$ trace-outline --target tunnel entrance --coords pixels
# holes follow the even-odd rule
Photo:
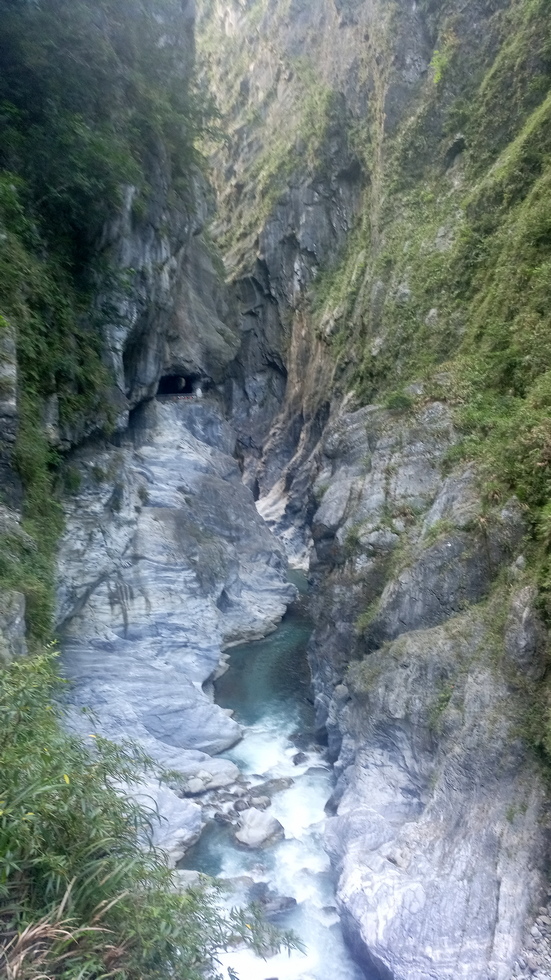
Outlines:
[[[168,375],[160,378],[157,391],[157,396],[170,395],[192,395],[194,392],[194,378],[180,375]]]

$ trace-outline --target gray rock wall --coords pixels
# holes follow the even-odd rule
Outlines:
[[[118,404],[122,413],[118,424],[124,428],[129,410],[145,398],[155,396],[160,377],[164,375],[190,376],[206,385],[220,384],[225,367],[234,357],[239,343],[236,331],[232,327],[232,317],[214,253],[200,234],[209,211],[205,187],[197,174],[194,179],[192,195],[175,203],[169,175],[160,169],[156,175],[157,193],[149,202],[146,216],[134,214],[133,205],[136,189],[128,187],[123,209],[105,232],[105,247],[115,274],[124,280],[124,290],[100,298],[99,302],[109,305],[115,315],[105,328],[107,355],[116,379]]]
[[[447,407],[435,402],[404,414],[372,407],[334,417],[322,443],[317,491],[321,499],[312,523],[316,559],[313,567],[320,586],[310,651],[320,727],[325,726],[339,777],[326,839],[339,875],[338,897],[348,935],[360,958],[383,977],[398,980],[509,980],[531,911],[546,893],[546,793],[535,759],[523,738],[536,683],[545,670],[546,637],[534,608],[535,591],[524,577],[522,510],[514,500],[492,510],[483,509],[473,468],[464,467],[444,476],[441,463],[456,438]]]
[[[212,155],[218,210],[211,232],[221,247],[231,289],[237,299],[237,323],[243,339],[224,392],[237,428],[247,484],[261,497],[264,514],[285,537],[296,560],[312,542],[302,529],[311,519],[307,486],[316,475],[314,453],[329,415],[351,392],[350,376],[364,362],[368,378],[372,353],[375,374],[386,357],[383,309],[402,297],[406,322],[412,318],[407,272],[390,276],[381,257],[392,244],[384,226],[394,219],[400,227],[400,207],[418,178],[424,188],[423,167],[431,165],[440,177],[449,170],[446,188],[436,187],[434,198],[457,195],[457,205],[433,241],[424,242],[423,253],[448,248],[461,214],[461,152],[453,169],[443,159],[454,143],[448,130],[467,83],[496,52],[502,40],[498,16],[510,0],[439,4],[381,0],[322,0],[318,3],[212,2],[198,12],[198,51],[219,105],[229,141]],[[461,67],[449,84],[436,87],[430,60],[446,40],[462,49]],[[404,239],[396,248],[405,257],[417,229],[404,225]],[[422,121],[422,130],[406,153],[412,129]],[[407,360],[399,370],[408,374]]]
[[[86,737],[97,731],[116,741],[132,739],[160,766],[177,771],[179,792],[200,793],[235,783],[238,773],[233,763],[210,757],[235,743],[242,736],[238,724],[213,702],[208,683],[224,663],[223,649],[230,643],[261,637],[275,627],[296,591],[287,583],[285,555],[256,512],[251,492],[242,485],[233,452],[236,437],[211,403],[171,398],[149,402],[135,411],[129,431],[118,445],[90,444],[76,451],[71,465],[80,478],[80,487],[67,502],[65,530],[59,552],[58,627],[63,653],[63,671],[71,683],[68,699],[71,723]],[[184,847],[202,827],[196,804],[185,800],[168,806],[167,791],[158,789],[154,797],[168,825],[165,835],[174,851],[174,835]]]
[[[258,507],[295,559],[311,566],[316,628],[310,650],[319,726],[340,774],[327,841],[340,875],[339,900],[347,932],[359,956],[386,980],[498,980],[530,975],[527,960],[514,961],[539,940],[522,936],[547,889],[546,792],[526,735],[545,664],[546,631],[538,615],[535,588],[524,557],[524,512],[515,498],[487,504],[473,466],[449,467],[448,453],[456,441],[450,402],[450,375],[437,373],[426,388],[411,371],[427,372],[420,336],[445,361],[470,325],[441,311],[436,257],[448,253],[465,228],[468,137],[460,130],[474,85],[496,60],[495,80],[503,66],[498,53],[508,46],[506,0],[438,3],[377,0],[324,0],[318,3],[214,2],[199,17],[201,49],[231,137],[227,148],[213,158],[220,211],[212,231],[224,249],[226,267],[237,299],[242,344],[230,371],[225,393],[236,422],[247,484],[260,496]],[[375,403],[384,387],[400,389],[402,410],[390,411]],[[475,181],[484,178],[470,159]]]
[[[329,2],[301,6],[266,4],[214,3],[197,17],[200,50],[221,109],[229,138],[227,146],[216,154],[213,175],[218,194],[218,211],[212,234],[223,243],[226,268],[237,303],[241,348],[231,368],[225,396],[237,428],[248,484],[267,494],[297,449],[305,454],[305,431],[314,430],[307,439],[310,449],[320,435],[320,392],[311,370],[317,344],[306,319],[301,317],[307,292],[321,269],[336,262],[361,208],[362,192],[369,177],[358,150],[350,140],[347,122],[366,94],[358,89],[357,57],[362,45],[353,25],[339,30],[340,18]],[[316,380],[328,389],[329,376],[322,366]]]
[[[0,485],[2,489],[2,504],[19,511],[21,505],[22,491],[19,477],[14,467],[13,460],[18,421],[17,402],[17,360],[15,331],[10,323],[0,314]]]

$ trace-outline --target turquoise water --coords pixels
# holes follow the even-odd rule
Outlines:
[[[251,726],[268,716],[280,719],[287,729],[294,724],[305,733],[313,729],[313,712],[310,687],[310,678],[306,657],[306,647],[313,628],[299,601],[288,612],[277,630],[265,639],[233,648],[231,652],[230,668],[215,684],[215,699],[222,707],[234,709],[234,718],[242,725]]]
[[[276,778],[293,782],[274,794],[269,812],[283,825],[285,838],[266,848],[249,849],[235,842],[232,828],[214,822],[205,829],[199,842],[189,850],[180,866],[239,883],[267,885],[272,892],[295,900],[296,906],[274,919],[283,928],[292,928],[305,944],[306,953],[279,954],[265,962],[247,950],[235,950],[221,957],[222,971],[235,971],[241,980],[262,980],[276,977],[280,980],[363,980],[365,976],[352,961],[345,947],[335,906],[334,879],[323,845],[324,807],[333,787],[333,775],[313,737],[313,713],[306,649],[312,627],[301,599],[291,607],[277,631],[263,640],[235,647],[231,652],[229,669],[215,684],[216,701],[224,707],[233,709],[235,718],[245,728],[244,739],[224,756],[234,760],[253,787]],[[295,584],[304,588],[302,575]],[[297,752],[303,753],[297,766]]]

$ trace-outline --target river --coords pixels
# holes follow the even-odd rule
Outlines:
[[[294,930],[304,944],[305,952],[281,953],[265,961],[246,950],[233,951],[220,957],[223,971],[235,971],[241,980],[365,980],[366,976],[354,963],[345,947],[335,905],[334,877],[323,846],[324,806],[333,788],[333,775],[313,737],[313,712],[306,650],[311,628],[302,600],[292,605],[278,629],[266,639],[233,648],[227,672],[215,684],[216,699],[221,706],[233,709],[236,719],[245,729],[243,741],[224,754],[240,767],[250,784],[261,786],[271,780],[293,780],[291,784],[273,793],[269,811],[284,827],[284,839],[263,849],[250,849],[235,842],[231,827],[212,822],[180,865],[241,884],[244,894],[266,896],[266,889],[297,903],[272,918],[282,928]],[[293,578],[300,587],[301,579]]]

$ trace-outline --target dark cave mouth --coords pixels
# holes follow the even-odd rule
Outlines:
[[[176,395],[193,395],[200,381],[196,375],[166,375],[160,378],[156,394],[157,396]]]

